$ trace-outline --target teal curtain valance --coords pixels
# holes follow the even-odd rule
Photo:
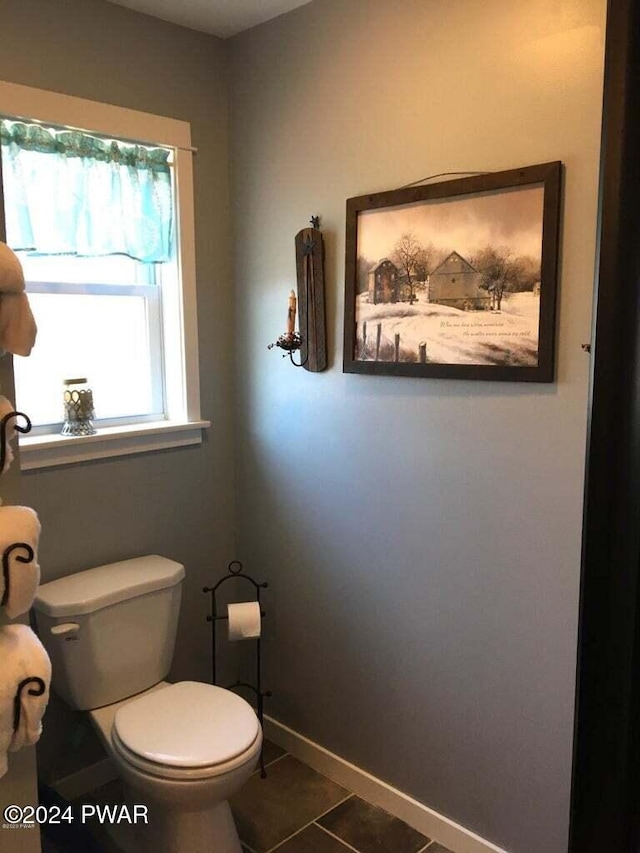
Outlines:
[[[38,254],[64,254],[88,257],[123,254],[146,263],[167,261],[171,255],[173,231],[173,200],[169,150],[101,139],[76,130],[61,130],[16,121],[0,120],[0,129],[8,244],[16,251],[26,251]]]
[[[76,130],[54,130],[38,125],[15,122],[0,121],[0,138],[2,145],[16,144],[20,149],[48,153],[89,158],[102,162],[112,162],[142,169],[148,169],[169,174],[171,169],[168,163],[169,151],[161,148],[153,148],[97,138]]]

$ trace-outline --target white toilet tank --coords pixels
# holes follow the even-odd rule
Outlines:
[[[79,710],[95,709],[132,696],[163,680],[168,674],[173,656],[180,604],[182,581],[186,572],[181,564],[160,556],[147,556],[93,568],[55,580],[39,587],[34,603],[39,636],[51,658],[53,689],[73,707]]]

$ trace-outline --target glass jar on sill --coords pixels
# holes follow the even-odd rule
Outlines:
[[[86,377],[63,380],[64,392],[63,396],[64,404],[64,423],[61,434],[67,436],[81,436],[92,435],[97,432],[92,422],[95,415],[92,391],[88,386]]]

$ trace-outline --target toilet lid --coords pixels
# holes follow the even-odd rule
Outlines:
[[[121,741],[129,750],[150,761],[174,767],[194,767],[220,764],[230,760],[249,749],[258,735],[259,725],[255,712],[245,700],[228,690],[199,682],[181,682],[147,694],[122,706],[115,715],[114,728]]]

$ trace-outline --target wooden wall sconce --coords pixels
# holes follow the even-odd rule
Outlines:
[[[289,297],[287,324],[287,332],[279,337],[277,342],[268,347],[278,346],[283,349],[295,366],[302,367],[311,372],[321,372],[327,368],[327,354],[324,285],[324,244],[319,225],[319,217],[315,216],[311,218],[311,228],[304,228],[295,236],[297,283],[297,296],[292,290]],[[298,309],[298,320],[299,332],[295,333],[296,302]],[[296,362],[292,354],[300,349],[300,361]]]

